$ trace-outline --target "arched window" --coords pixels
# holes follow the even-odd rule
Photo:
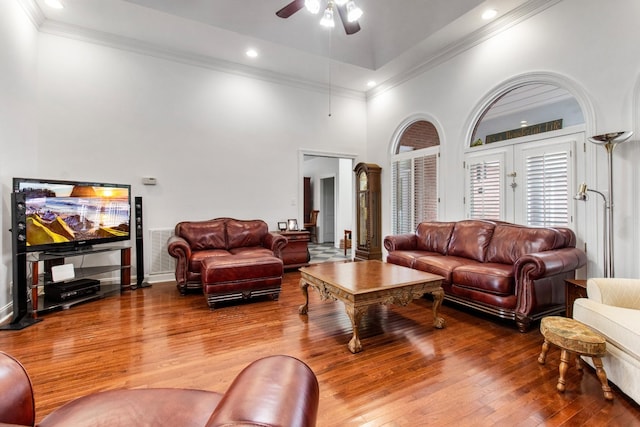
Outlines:
[[[584,115],[576,99],[569,91],[554,84],[542,83],[524,83],[507,91],[492,101],[480,115],[465,154],[466,180],[466,205],[467,217],[504,220],[535,226],[570,226],[572,221],[572,208],[571,197],[575,190],[573,179],[575,164],[575,149],[577,142],[584,141]]]
[[[435,126],[431,122],[420,120],[412,123],[406,127],[398,139],[392,158],[392,226],[394,234],[413,232],[419,222],[431,220],[436,220],[438,215],[438,164],[440,140]]]

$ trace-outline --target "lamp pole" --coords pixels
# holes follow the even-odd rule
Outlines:
[[[629,139],[634,132],[629,131],[625,132],[618,132],[608,133],[591,137],[589,141],[595,144],[603,146],[607,153],[608,185],[608,204],[606,196],[600,193],[605,200],[606,226],[605,232],[606,234],[606,244],[605,253],[608,254],[608,266],[605,264],[605,276],[608,269],[609,274],[605,277],[614,277],[614,247],[613,243],[614,227],[613,206],[614,208],[613,189],[613,152],[617,145]]]

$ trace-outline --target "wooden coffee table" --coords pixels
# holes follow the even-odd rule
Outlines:
[[[300,269],[301,275],[300,286],[306,302],[299,307],[299,314],[308,314],[308,286],[317,289],[323,301],[329,299],[342,301],[352,324],[353,336],[348,344],[349,350],[353,353],[361,352],[362,346],[359,337],[359,324],[362,317],[368,307],[377,304],[396,304],[404,306],[413,300],[421,297],[426,293],[431,293],[434,299],[433,304],[433,327],[440,329],[445,327],[445,320],[437,315],[444,296],[441,284],[443,277],[405,267],[373,260],[368,261],[341,263],[323,263],[306,267]]]

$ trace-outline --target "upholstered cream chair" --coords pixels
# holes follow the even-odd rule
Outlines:
[[[587,292],[588,298],[580,298],[575,300],[573,308],[573,317],[589,326],[604,335],[607,341],[607,354],[602,360],[608,379],[636,402],[640,404],[640,279],[595,278],[587,280]],[[592,364],[590,358],[585,358],[586,363]]]

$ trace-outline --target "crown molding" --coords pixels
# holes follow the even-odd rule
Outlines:
[[[18,2],[25,12],[27,16],[32,22],[36,29],[39,29],[42,25],[45,22],[46,18],[42,11],[35,1],[36,0],[19,0]]]
[[[468,50],[477,45],[547,9],[563,0],[530,0],[497,19],[475,31],[464,38],[443,48],[435,55],[428,60],[417,66],[393,77],[366,92],[367,99],[373,98],[412,79]]]
[[[322,93],[360,100],[365,100],[365,91],[358,91],[296,78],[250,66],[214,58],[209,56],[196,54],[182,50],[168,48],[136,39],[90,29],[83,27],[45,19],[39,28],[40,32],[57,36],[104,46],[190,65],[239,76],[257,79],[269,82]]]

